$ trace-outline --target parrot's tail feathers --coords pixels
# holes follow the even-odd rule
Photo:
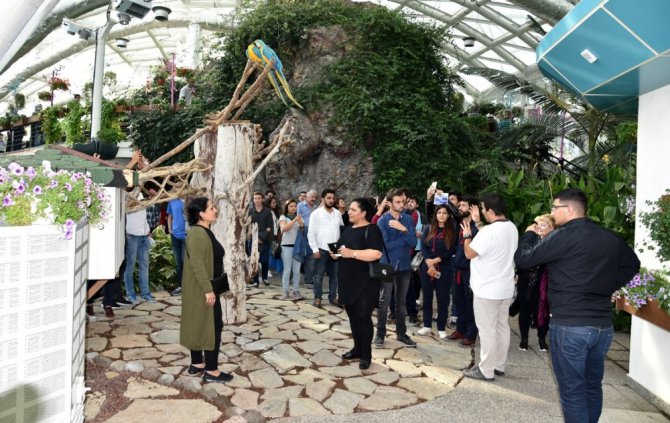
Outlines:
[[[299,104],[292,94],[290,87],[283,74],[284,73],[278,73],[278,78],[288,98],[299,108],[304,110],[303,106]]]

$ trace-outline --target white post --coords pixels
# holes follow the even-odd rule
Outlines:
[[[95,138],[101,127],[101,116],[103,89],[105,47],[106,37],[115,22],[108,21],[105,25],[95,31],[96,37],[96,46],[92,100],[91,133],[91,139]]]

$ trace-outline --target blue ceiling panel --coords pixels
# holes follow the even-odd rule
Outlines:
[[[670,16],[670,1],[666,0],[611,0],[604,5],[604,8],[608,10],[619,19],[637,35],[659,53],[670,49],[670,24],[667,23]]]
[[[605,1],[601,0],[582,0],[570,10],[570,12],[554,26],[552,30],[543,38],[536,51],[538,59],[545,53],[545,51],[551,48],[566,34],[597,7],[597,6]]]
[[[637,97],[615,96],[606,96],[586,95],[585,98],[593,107],[599,110],[614,113],[633,114],[637,113],[638,104]]]
[[[549,52],[544,56],[567,78],[581,91],[586,91],[652,57],[654,53],[650,51],[631,34],[618,24],[612,17],[602,10],[597,10],[587,21],[565,38]],[[588,63],[580,54],[586,48],[599,59],[593,63]]]
[[[595,108],[604,111],[622,113],[637,113],[638,96],[670,84],[670,39],[670,26],[667,22],[670,17],[670,0],[583,0],[564,17],[540,43],[537,49],[538,64],[542,73],[583,98]],[[589,64],[580,54],[586,49],[598,59]]]

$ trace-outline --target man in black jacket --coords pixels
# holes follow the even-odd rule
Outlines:
[[[553,367],[559,390],[561,405],[566,422],[597,422],[601,414],[603,401],[602,380],[604,373],[604,359],[613,339],[611,294],[626,283],[639,271],[640,263],[634,251],[616,234],[597,225],[586,217],[587,203],[585,194],[577,189],[566,189],[555,196],[551,213],[559,227],[540,242],[535,224],[530,225],[521,239],[515,257],[516,265],[523,268],[546,264],[549,272],[549,299],[551,316],[550,329],[550,347]]]
[[[254,192],[253,197],[253,204],[249,211],[252,223],[258,224],[258,242],[259,260],[261,267],[260,271],[253,277],[253,286],[259,288],[259,273],[265,285],[269,286],[268,278],[269,256],[271,248],[273,223],[272,213],[268,208],[263,205],[264,198],[262,192]]]

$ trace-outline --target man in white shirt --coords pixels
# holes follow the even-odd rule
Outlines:
[[[341,213],[334,207],[335,203],[335,191],[331,189],[326,189],[321,194],[322,202],[322,206],[313,211],[309,218],[308,239],[309,245],[313,253],[315,264],[314,287],[314,306],[321,308],[321,299],[323,291],[322,283],[324,272],[328,268],[329,284],[329,292],[328,297],[331,305],[339,306],[337,299],[337,262],[330,257],[328,244],[338,242],[340,235],[340,229],[343,224]]]
[[[470,225],[461,224],[464,242],[464,251],[466,258],[471,260],[471,288],[474,294],[473,305],[476,325],[479,331],[480,343],[480,364],[464,371],[464,375],[470,378],[489,381],[495,380],[495,376],[504,376],[505,368],[510,341],[509,308],[513,301],[514,289],[514,257],[518,244],[518,231],[515,225],[506,218],[506,205],[504,199],[496,193],[482,195],[481,201],[482,215],[489,224],[483,227],[473,240]]]

